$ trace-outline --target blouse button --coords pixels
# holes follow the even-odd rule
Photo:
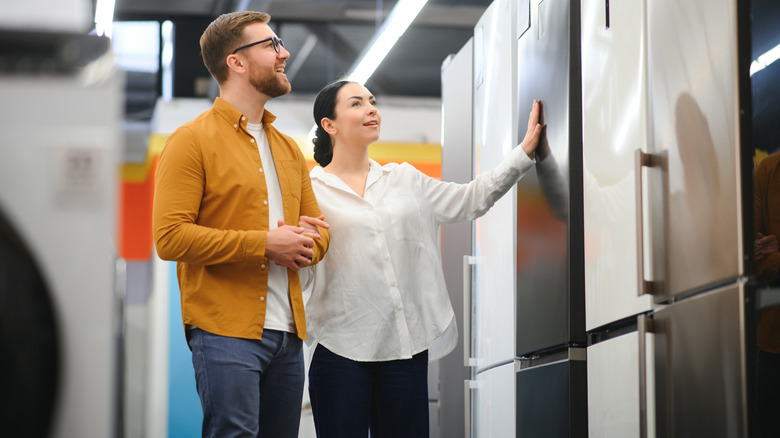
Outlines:
[[[250,138],[250,143],[254,143],[255,141],[253,137],[251,140]]]
[[[263,270],[267,267],[266,266],[265,264],[261,264],[260,266],[261,270]]]
[[[264,205],[267,205],[268,203],[267,199],[266,201],[265,199],[263,202]]]
[[[260,299],[260,301],[265,301],[265,297],[261,296]]]
[[[234,124],[233,127],[236,128],[239,126],[236,124]]]
[[[259,172],[262,173],[263,172],[263,168],[259,168]]]
[[[246,118],[247,117],[243,116],[241,118],[242,121],[246,120]]]

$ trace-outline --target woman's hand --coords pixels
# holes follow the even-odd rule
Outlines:
[[[528,122],[527,131],[521,145],[520,145],[527,155],[532,158],[540,140],[544,126],[540,122],[540,102],[534,100],[531,112],[530,113]]]

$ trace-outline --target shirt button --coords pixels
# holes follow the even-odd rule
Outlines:
[[[390,260],[390,257],[389,256],[385,256],[384,260],[386,261],[386,262]]]
[[[266,266],[265,264],[261,264],[260,266],[261,270],[263,270],[267,267]]]
[[[251,140],[250,138],[250,143],[254,143],[255,141],[253,137]]]
[[[241,118],[242,121],[246,120],[246,118],[247,117],[243,116]]]
[[[402,306],[400,305],[396,307],[397,311],[400,311],[398,312],[402,311]]]
[[[260,300],[261,301],[265,301],[265,297],[262,297],[261,295]]]
[[[391,285],[391,287],[395,287],[397,286],[397,282],[393,281],[395,282],[393,282],[389,285]]]
[[[267,205],[268,203],[267,199],[266,201],[265,199],[263,202],[264,205]]]
[[[377,229],[377,233],[381,234],[382,233],[382,229]]]
[[[259,168],[259,172],[262,173],[263,172],[263,168]]]

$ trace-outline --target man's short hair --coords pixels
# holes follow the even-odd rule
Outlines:
[[[269,14],[255,11],[242,11],[223,14],[216,18],[206,29],[200,39],[201,53],[205,66],[218,83],[222,84],[227,80],[228,70],[226,59],[233,51],[243,43],[243,29],[248,25],[255,23],[268,23],[271,18]]]

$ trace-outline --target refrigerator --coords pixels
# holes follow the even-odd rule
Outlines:
[[[587,390],[584,277],[582,163],[582,127],[580,39],[580,0],[517,0],[514,33],[517,46],[516,52],[517,142],[524,137],[531,103],[535,99],[542,102],[542,123],[546,124],[545,135],[537,150],[535,170],[518,183],[516,199],[516,332],[515,346],[516,388],[516,435],[526,437],[587,437]]]
[[[463,259],[464,271],[464,365],[469,367],[470,378],[465,384],[464,393],[466,412],[465,435],[469,437],[515,436],[514,350],[515,246],[515,206],[516,192],[514,187],[484,215],[473,223],[474,250]],[[475,26],[473,40],[473,151],[473,172],[475,176],[495,168],[517,144],[517,137],[513,51],[515,46],[513,39],[514,5],[513,0],[496,0],[487,7]]]
[[[473,178],[472,135],[472,106],[473,42],[473,37],[455,54],[450,56],[443,62],[441,70],[442,86],[442,180],[460,183],[469,183]],[[468,366],[468,357],[464,362],[464,342],[459,342],[452,353],[439,360],[439,372],[438,429],[441,437],[456,438],[465,436],[464,403],[465,399],[464,382],[471,380],[471,370]],[[458,332],[464,333],[463,309],[471,307],[464,307],[464,292],[470,285],[464,285],[464,259],[467,264],[473,250],[473,223],[466,222],[441,226],[441,252],[443,272],[455,314]]]
[[[752,175],[751,102],[749,72],[750,56],[750,4],[735,0],[647,0],[648,155],[637,153],[641,166],[649,168],[642,186],[648,193],[650,226],[639,230],[648,233],[653,268],[643,278],[656,303],[666,304],[654,312],[648,332],[653,333],[656,436],[748,436],[749,355],[746,330],[755,292],[749,274],[753,238],[750,201]]]
[[[753,328],[757,285],[751,274],[752,242],[751,196],[752,148],[750,137],[749,3],[732,0],[634,0],[619,2],[582,0],[583,120],[583,168],[585,251],[586,325],[588,332],[588,385],[589,431],[592,436],[617,437],[749,437],[753,403]]]
[[[647,376],[647,362],[653,358],[651,343],[644,344],[640,359],[638,316],[648,314],[657,307],[644,286],[645,270],[651,266],[641,229],[647,222],[647,200],[641,191],[643,178],[649,171],[640,169],[637,152],[648,153],[648,130],[646,7],[647,0],[627,0],[619,2],[607,2],[603,0],[581,0],[583,164],[585,310],[588,341],[587,356],[588,426],[589,436],[622,438],[639,437],[648,415],[654,415],[647,399],[653,395],[646,385],[640,388],[640,375]],[[651,334],[641,337],[645,342]]]

